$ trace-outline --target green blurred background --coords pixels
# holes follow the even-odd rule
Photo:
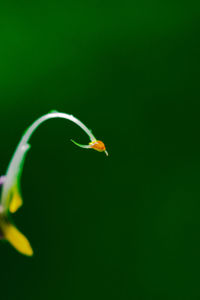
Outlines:
[[[7,244],[0,244],[1,298],[5,300],[42,299],[84,299],[91,300],[114,299],[200,299],[200,150],[199,131],[200,127],[199,76],[199,52],[200,6],[194,2],[160,1],[67,1],[8,1],[0,4],[0,81],[1,173],[4,174],[12,154],[24,130],[38,117],[53,109],[72,114],[79,118],[106,144],[110,156],[77,148],[70,141],[70,137],[82,143],[88,143],[87,136],[75,125],[64,120],[52,120],[44,124],[33,136],[31,142],[32,147],[27,157],[22,178],[22,187],[24,206],[15,216],[15,222],[31,241],[35,254],[33,258],[27,258],[19,254]]]

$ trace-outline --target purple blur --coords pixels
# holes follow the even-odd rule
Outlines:
[[[6,176],[0,176],[0,186],[5,183]]]

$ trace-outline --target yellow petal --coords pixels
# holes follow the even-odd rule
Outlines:
[[[9,207],[9,211],[12,213],[14,213],[22,206],[23,202],[21,197],[18,191],[15,190],[15,191],[11,200]]]
[[[18,251],[22,254],[29,256],[31,256],[33,255],[33,251],[31,246],[27,238],[13,225],[12,224],[5,221],[2,221],[1,223],[1,227],[3,234],[4,238]]]

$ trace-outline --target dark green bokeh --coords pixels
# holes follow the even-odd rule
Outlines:
[[[5,300],[17,299],[85,299],[89,300],[116,299],[200,299],[199,273],[200,267],[200,148],[199,133],[200,129],[199,74],[199,27],[200,7],[192,1],[186,5],[171,1],[127,1],[119,3],[103,1],[36,1],[32,3],[25,1],[15,1],[0,5],[0,46],[1,136],[1,172],[4,173],[13,152],[25,128],[38,117],[52,109],[74,114],[93,130],[95,135],[106,143],[110,156],[80,149],[70,143],[70,137],[83,143],[89,140],[75,125],[62,120],[52,120],[42,126],[34,135],[31,141],[32,147],[25,162],[22,184],[24,206],[14,217],[16,224],[29,238],[35,251],[34,257],[30,259],[20,255],[7,244],[0,244],[1,268],[1,298]]]

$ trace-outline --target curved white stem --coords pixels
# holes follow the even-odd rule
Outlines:
[[[30,126],[22,137],[11,160],[6,173],[6,180],[3,185],[1,199],[1,204],[3,208],[3,211],[7,211],[9,204],[13,186],[19,190],[19,181],[27,151],[31,147],[28,143],[32,135],[37,128],[44,122],[50,119],[55,118],[61,118],[69,120],[73,122],[83,129],[93,143],[96,139],[90,130],[79,120],[73,116],[65,113],[56,112],[52,112],[43,116],[38,119]]]

